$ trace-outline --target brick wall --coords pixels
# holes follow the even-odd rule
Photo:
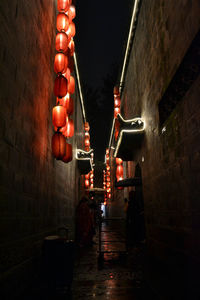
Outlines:
[[[0,291],[5,293],[7,300],[10,292],[17,293],[26,286],[29,279],[33,280],[31,271],[38,267],[36,258],[40,256],[44,237],[55,232],[60,225],[68,226],[70,230],[70,237],[73,237],[74,210],[78,200],[79,192],[78,188],[79,176],[75,158],[69,165],[53,159],[51,152],[51,139],[53,132],[51,112],[56,100],[53,94],[53,86],[55,75],[53,71],[53,65],[55,49],[56,8],[55,1],[45,0],[36,0],[32,1],[18,0],[11,1],[1,0],[0,5],[0,18],[1,22],[0,37],[1,42],[0,53],[0,133],[1,137],[0,150],[0,281],[3,286]],[[73,150],[81,143],[83,127],[83,121],[77,92],[75,98],[75,112],[74,116],[76,135],[72,140]],[[31,277],[27,276],[27,269]]]
[[[185,95],[168,118],[163,126],[167,130],[162,132],[159,123],[158,105],[189,48],[200,27],[200,3],[196,0],[173,1],[153,0],[143,0],[141,6],[139,17],[126,75],[122,103],[124,115],[126,119],[140,115],[146,121],[146,132],[144,140],[136,161],[140,163],[142,168],[143,186],[144,195],[148,253],[151,258],[149,265],[151,272],[150,282],[161,295],[163,299],[185,299],[198,299],[199,291],[197,280],[197,273],[200,261],[200,244],[199,240],[200,226],[200,190],[199,186],[200,172],[200,122],[200,104],[199,100],[200,90],[200,76],[193,82]],[[158,268],[156,269],[155,262],[158,262]],[[171,292],[174,287],[177,292]],[[155,263],[151,266],[153,260]]]

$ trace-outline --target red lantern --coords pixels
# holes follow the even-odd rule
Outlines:
[[[89,173],[85,175],[85,179],[89,179],[90,177],[90,173]]]
[[[55,127],[64,127],[66,124],[66,108],[62,106],[58,106],[60,105],[53,107],[52,118],[52,120]]]
[[[55,47],[58,52],[66,52],[68,48],[68,37],[66,33],[62,32],[60,34],[59,32],[56,36],[56,42]]]
[[[93,178],[91,178],[90,181],[93,185]]]
[[[120,109],[121,108],[118,107],[114,108],[114,118],[116,119],[118,114],[120,113]]]
[[[108,171],[110,170],[110,166],[108,164],[106,167],[107,172]]]
[[[57,74],[60,73],[65,73],[67,70],[68,63],[68,59],[67,56],[66,56],[62,53],[58,53],[55,55],[54,66],[54,70]]]
[[[66,150],[66,142],[64,137],[60,132],[56,132],[56,134],[55,132],[52,138],[52,152],[54,157],[59,160],[60,159],[61,159],[65,156]]]
[[[89,180],[87,179],[85,179],[85,187],[88,188],[89,186]]]
[[[74,5],[71,5],[68,11],[68,15],[70,23],[71,23],[71,21],[75,18],[76,14],[76,10]]]
[[[66,108],[66,111],[67,115],[72,115],[74,110],[74,102],[73,97],[72,99],[68,93],[65,97],[61,98],[57,98],[57,103],[58,103]]]
[[[106,184],[107,188],[110,188],[110,182],[106,182],[108,183]]]
[[[70,76],[70,78],[68,86],[68,93],[73,94],[74,94],[75,90],[75,81],[73,76]]]
[[[107,182],[110,182],[110,176],[107,176]]]
[[[90,135],[89,132],[85,132],[85,138],[86,136],[89,140],[90,139]]]
[[[71,40],[68,46],[69,50],[69,55],[72,56],[73,56],[75,49],[75,45],[73,40]]]
[[[115,86],[113,91],[114,95],[119,95],[119,87],[117,86]]]
[[[120,123],[118,119],[116,119],[115,122],[115,142],[117,139],[119,134],[120,128]]]
[[[67,119],[66,125],[63,129],[63,135],[67,138],[71,138],[74,134],[74,123],[72,119],[68,118]]]
[[[69,83],[71,73],[69,68],[67,68],[65,73],[63,75],[67,80]]]
[[[116,107],[120,107],[121,103],[121,101],[119,97],[116,97],[114,100],[114,105],[115,109]]]
[[[91,184],[90,187],[91,189],[94,188],[94,184]]]
[[[120,158],[116,158],[116,164],[119,165],[123,163],[123,160]]]
[[[56,77],[54,85],[54,92],[55,96],[60,98],[64,97],[67,93],[68,85],[67,79],[64,76],[60,75]]]
[[[57,16],[57,21],[56,26],[58,31],[61,32],[66,32],[68,30],[69,26],[69,20],[68,16],[64,13],[59,13]]]
[[[62,159],[63,162],[67,163],[71,161],[72,161],[72,145],[67,143],[66,144],[66,153],[64,157]]]
[[[119,181],[119,178],[123,178],[123,166],[122,165],[118,165],[116,171],[116,176]]]
[[[90,142],[89,138],[85,138],[85,147],[90,147]]]
[[[57,8],[59,12],[67,12],[69,9],[72,2],[72,0],[57,0]]]
[[[87,122],[85,122],[84,127],[84,128],[87,133],[90,129],[89,123]]]
[[[111,193],[108,193],[107,198],[110,199],[111,199]]]
[[[68,38],[69,40],[73,37],[75,36],[76,32],[75,24],[72,22],[69,24],[69,27],[66,33],[67,33]]]

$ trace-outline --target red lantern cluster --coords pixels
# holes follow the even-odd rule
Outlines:
[[[85,151],[90,151],[90,135],[89,133],[90,127],[88,122],[85,122],[84,126],[85,134],[84,141]],[[93,170],[89,172],[89,173],[85,175],[85,187],[86,189],[91,188],[95,187],[94,186],[94,170],[92,169]],[[93,152],[91,155],[91,160],[93,165]],[[87,180],[89,181],[86,181]]]
[[[71,74],[73,71],[74,63],[73,59],[74,49],[74,43],[73,38],[75,34],[75,25],[72,20],[76,17],[76,11],[74,5],[72,5],[72,0],[57,0],[57,5],[58,13],[56,23],[57,33],[56,37],[55,46],[57,52],[54,59],[54,70],[57,76],[55,80],[54,87],[54,93],[57,98],[56,105],[53,109],[52,116],[54,128],[56,132],[53,136],[52,141],[52,152],[55,158],[59,159],[66,163],[72,160],[72,146],[66,142],[65,138],[71,138],[74,134],[74,121],[69,117],[73,114],[74,108],[74,101],[71,96],[75,91],[75,82],[74,78]]]
[[[108,199],[111,199],[111,191],[110,174],[110,160],[109,149],[106,149],[106,170],[104,170],[103,177],[104,175],[103,182],[103,188],[107,191],[104,194],[104,201],[107,205]]]
[[[120,124],[118,120],[117,119],[117,115],[120,114],[120,108],[121,102],[119,90],[118,86],[115,86],[114,89],[114,110],[115,126],[115,140],[117,140],[119,133],[120,128]]]
[[[120,158],[116,158],[116,177],[117,181],[122,180],[123,180],[123,160]],[[123,189],[123,187],[119,187],[116,189]]]

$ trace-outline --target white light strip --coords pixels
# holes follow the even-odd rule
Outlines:
[[[112,128],[111,129],[111,133],[110,137],[109,144],[108,148],[110,148],[111,145],[113,132],[114,130],[115,118],[113,118]]]
[[[127,59],[130,43],[131,38],[132,34],[133,27],[136,16],[137,8],[138,8],[138,4],[140,0],[135,0],[134,6],[133,9],[131,22],[130,27],[128,38],[126,50],[124,59],[122,71],[120,81],[119,91],[121,96],[121,84],[123,83],[125,70],[126,65],[127,61]]]
[[[77,78],[79,91],[80,95],[80,97],[82,109],[84,121],[85,124],[86,121],[86,117],[84,105],[82,91],[80,81],[78,66],[76,57],[76,53],[74,51],[74,59],[76,71]]]

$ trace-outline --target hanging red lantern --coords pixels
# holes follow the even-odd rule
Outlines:
[[[57,0],[57,8],[59,12],[67,12],[69,9],[72,2],[72,0]]]
[[[68,15],[70,23],[71,23],[71,22],[76,16],[76,10],[74,5],[72,5],[69,7],[68,14]]]
[[[85,122],[84,127],[84,128],[87,133],[90,129],[89,123],[87,122]]]
[[[120,128],[120,123],[118,119],[116,119],[115,122],[115,142],[117,139],[119,134]]]
[[[66,126],[64,127],[62,132],[65,137],[67,138],[71,138],[74,134],[74,124],[73,120],[67,117],[66,124]]]
[[[89,173],[85,175],[85,179],[89,179],[90,177],[90,173]]]
[[[66,33],[62,32],[61,32],[57,34],[56,37],[56,42],[55,47],[58,52],[66,52],[68,48],[68,37]]]
[[[115,109],[117,106],[119,108],[121,104],[121,101],[119,97],[116,97],[114,100],[114,105]]]
[[[60,75],[56,77],[54,85],[54,92],[55,96],[60,98],[64,97],[67,93],[68,85],[67,79],[64,76]]]
[[[107,181],[110,182],[110,176],[107,176]]]
[[[60,128],[60,127],[64,127],[66,124],[66,108],[62,106],[58,105],[53,108],[52,115],[52,119],[54,126]]]
[[[120,113],[120,109],[121,108],[118,107],[114,108],[114,118],[116,119],[118,114]]]
[[[111,199],[111,193],[108,193],[107,198],[110,199]]]
[[[69,41],[72,37],[74,37],[76,33],[76,28],[74,23],[72,21],[69,25],[69,27],[66,33],[68,37]]]
[[[90,136],[89,132],[85,132],[85,137],[89,138],[90,140]]]
[[[67,115],[72,115],[74,110],[74,102],[73,97],[72,99],[68,93],[65,97],[61,98],[57,98],[57,105],[58,103],[66,108],[66,111]]]
[[[75,81],[73,76],[70,76],[70,78],[68,86],[68,93],[73,94],[74,94],[75,90]]]
[[[94,181],[93,178],[90,178],[90,182],[93,184]]]
[[[88,188],[89,187],[89,183],[90,184],[88,179],[85,179],[85,187]]]
[[[66,144],[66,151],[65,155],[62,159],[63,162],[68,163],[68,162],[72,161],[72,145],[67,143]]]
[[[66,72],[67,70],[68,63],[68,59],[67,56],[66,56],[62,53],[58,53],[55,55],[54,64],[54,70],[57,74],[61,73],[62,74]]]
[[[66,150],[66,142],[64,137],[60,132],[56,132],[56,134],[55,132],[52,138],[52,153],[55,158],[59,160],[60,159],[61,159],[65,156]]]
[[[60,13],[57,15],[57,19],[56,26],[58,31],[61,32],[66,32],[68,30],[69,26],[69,17],[64,13]]]
[[[114,95],[119,95],[119,87],[117,86],[115,86],[113,91]]]
[[[110,170],[110,166],[108,164],[106,167],[107,172],[108,171]]]
[[[108,183],[106,184],[107,188],[110,188],[110,182],[106,182]]]
[[[91,189],[94,188],[94,184],[91,184],[90,187]]]
[[[116,164],[119,165],[123,163],[123,160],[120,158],[116,158]]]
[[[69,55],[72,56],[74,55],[75,47],[74,41],[72,40],[71,40],[68,46],[69,50]]]
[[[122,165],[118,165],[116,169],[116,176],[119,181],[118,177],[119,178],[122,178],[123,176],[123,166]]]
[[[87,138],[85,138],[85,147],[90,147],[90,140]]]

